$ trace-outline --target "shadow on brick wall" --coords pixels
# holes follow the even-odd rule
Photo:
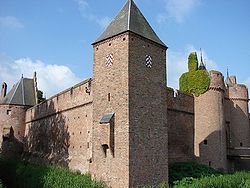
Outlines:
[[[11,127],[8,134],[4,135],[3,134],[3,139],[1,147],[1,157],[7,159],[20,159],[23,151],[23,142],[22,142],[16,138],[15,139],[14,133],[14,129]]]
[[[230,109],[227,115],[229,119],[224,121],[223,129],[215,131],[209,134],[203,141],[199,143],[199,155],[196,159],[202,163],[217,169],[224,171],[229,171],[250,170],[250,149],[248,141],[250,136],[249,128],[249,124],[245,124],[248,120],[248,116],[238,105],[234,105],[233,101],[229,101]],[[232,118],[235,118],[233,122]],[[204,121],[204,127],[206,124]],[[222,161],[225,160],[225,163]]]
[[[68,152],[69,144],[69,140],[70,136],[69,134],[67,125],[65,123],[65,117],[61,113],[57,113],[53,100],[50,103],[46,102],[46,103],[37,107],[33,108],[35,111],[28,131],[25,137],[25,144],[24,148],[23,159],[34,163],[47,164],[56,164],[61,166],[68,167],[69,161],[69,150]]]

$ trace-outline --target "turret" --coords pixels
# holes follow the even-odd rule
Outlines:
[[[230,104],[230,117],[231,117],[229,122],[228,122],[230,126],[230,146],[231,148],[240,147],[250,147],[250,130],[249,125],[248,110],[248,90],[246,86],[241,84],[237,84],[236,76],[232,76],[228,79],[230,79],[231,83],[228,87],[228,92]]]
[[[4,98],[0,98],[0,143],[2,143],[2,152],[5,157],[15,157],[17,152],[21,147],[24,138],[25,130],[25,114],[27,109],[35,104],[35,100],[34,87],[33,79],[23,78],[23,76],[6,95],[7,85],[5,82],[2,87],[2,91],[1,96]],[[15,143],[11,145],[13,146],[8,146],[9,143]]]
[[[1,98],[4,98],[6,96],[7,90],[7,84],[4,82],[3,81],[1,92]]]
[[[195,154],[199,162],[217,169],[227,170],[226,145],[225,123],[224,110],[224,94],[225,90],[224,79],[222,73],[215,71],[209,71],[210,79],[210,85],[208,91],[198,97],[195,98]]]
[[[167,47],[158,37],[133,1],[129,0],[120,12],[113,20],[101,36],[93,44],[94,49],[93,90],[93,133],[92,137],[93,143],[91,170],[93,176],[106,182],[109,187],[137,187],[149,185],[155,186],[163,182],[168,182],[168,144],[166,118],[166,96],[165,92],[166,82],[166,53]]]
[[[38,104],[38,93],[37,80],[37,74],[35,71],[33,75],[34,90],[35,99],[35,103]]]

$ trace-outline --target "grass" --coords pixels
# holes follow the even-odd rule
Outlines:
[[[82,175],[79,173],[72,172],[67,169],[61,167],[51,166],[36,165],[18,161],[7,161],[0,159],[0,178],[4,186],[14,188],[102,188],[105,186],[101,183],[97,182],[91,180],[91,176],[87,174],[86,175]],[[1,183],[0,187],[1,188]]]
[[[174,184],[173,188],[250,188],[250,173],[248,172],[238,172],[234,174],[227,174],[215,176],[205,177],[199,178],[201,179],[189,178],[185,178],[180,181],[178,181],[174,182]]]

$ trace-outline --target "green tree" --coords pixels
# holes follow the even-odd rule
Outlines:
[[[210,78],[208,72],[205,70],[198,70],[198,60],[196,52],[191,52],[188,58],[188,66],[189,72],[183,73],[179,80],[180,90],[180,91],[191,94],[197,96],[198,96],[204,93],[208,90],[210,83]]]
[[[45,100],[46,100],[43,96],[43,92],[40,90],[38,90],[37,93],[38,103],[40,103],[44,101]]]

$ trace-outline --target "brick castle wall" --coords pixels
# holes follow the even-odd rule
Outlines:
[[[168,143],[166,97],[165,89],[166,87],[166,48],[136,35],[131,33],[129,37],[129,155],[130,187],[136,187],[142,185],[156,185],[164,182],[168,182]],[[152,59],[152,67],[150,68],[146,66],[146,55],[150,55]]]
[[[105,41],[98,43],[93,46],[94,54],[93,86],[93,133],[92,137],[93,147],[93,162],[91,165],[91,174],[97,179],[105,181],[109,187],[129,187],[129,109],[128,102],[129,98],[128,79],[128,45],[129,38],[128,33],[126,33]],[[106,113],[110,113],[114,113],[114,117],[111,124],[110,123],[104,124],[100,124],[101,119]],[[112,66],[107,67],[107,57],[113,54],[113,59]],[[105,135],[106,139],[102,139]]]
[[[91,88],[91,80],[87,80],[75,86],[65,91],[64,91],[40,104],[28,109],[26,115],[26,127],[25,136],[26,142],[25,149],[26,157],[35,162],[54,163],[69,167],[74,170],[79,170],[82,172],[89,172],[89,166],[91,159],[91,153],[92,115],[92,93],[85,92]]]
[[[167,97],[167,110],[168,132],[168,146],[169,164],[172,164],[176,162],[189,162],[194,160],[194,97],[190,95],[184,94],[178,91],[178,93],[174,94],[174,90],[168,87],[166,91]]]

